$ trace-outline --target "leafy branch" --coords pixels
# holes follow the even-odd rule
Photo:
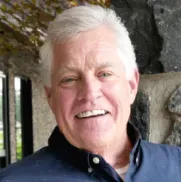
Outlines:
[[[83,4],[87,2],[93,4],[97,4],[106,7],[110,5],[110,0],[25,0],[27,1],[21,0],[13,0],[15,1],[7,0],[1,0],[0,5],[0,55],[10,52],[12,53],[18,51],[27,51],[37,56],[38,49],[42,44],[43,40],[46,35],[47,26],[49,22],[53,20],[56,15],[60,13],[65,9],[69,8]]]

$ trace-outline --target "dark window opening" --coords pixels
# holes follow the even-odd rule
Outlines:
[[[33,135],[32,116],[32,95],[31,80],[23,78],[17,77],[15,77],[15,109],[16,115],[15,113],[16,125],[16,156],[17,160],[19,160],[33,153]]]
[[[15,93],[14,98],[15,96],[15,126],[11,126],[11,127],[15,127],[16,131],[16,156],[17,160],[19,160],[33,153],[33,137],[32,114],[32,95],[31,80],[23,78],[17,77],[15,77],[14,83]],[[10,133],[9,110],[9,98],[8,79],[8,75],[0,71],[0,168],[3,168],[7,166],[11,163],[10,158],[11,150],[15,150],[10,147],[10,137],[11,133]]]
[[[20,110],[21,114],[20,119],[21,117],[22,136],[22,157],[25,157],[32,154],[33,152],[33,131],[32,114],[32,91],[31,80],[23,78],[21,78],[20,81]]]
[[[0,70],[0,168],[6,167],[10,162],[10,152],[9,129],[9,105],[8,88],[8,75],[6,75],[2,72]]]
[[[0,153],[1,156],[3,152],[2,151],[4,148],[4,131],[3,116],[3,89],[2,91],[3,85],[3,79],[4,78],[0,77],[0,151],[1,155]]]

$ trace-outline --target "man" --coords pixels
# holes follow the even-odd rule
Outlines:
[[[96,181],[111,182],[115,181],[136,182],[181,182],[181,149],[178,147],[171,147],[164,145],[157,145],[141,140],[140,136],[137,130],[128,122],[130,114],[130,107],[134,100],[138,89],[139,75],[135,59],[135,54],[127,30],[112,10],[102,8],[98,6],[80,6],[65,11],[60,15],[49,25],[48,32],[48,36],[40,51],[42,63],[42,72],[45,89],[49,105],[56,119],[58,127],[56,127],[49,139],[48,145],[31,156],[26,158],[21,161],[10,166],[1,172],[0,177],[0,182],[13,181],[23,182],[44,181],[48,181],[52,182],[57,181],[67,182]]]

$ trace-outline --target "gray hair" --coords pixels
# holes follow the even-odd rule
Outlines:
[[[48,35],[43,45],[40,49],[41,68],[41,72],[42,80],[45,85],[50,86],[51,84],[51,63],[53,59],[53,48],[54,44],[58,43],[62,43],[73,38],[77,36],[83,32],[88,31],[97,27],[104,25],[108,28],[115,33],[118,45],[118,54],[125,68],[126,72],[126,76],[128,80],[132,77],[134,70],[137,69],[136,59],[133,46],[129,37],[129,34],[127,30],[120,19],[113,10],[94,5],[89,5],[87,6],[80,6],[71,8],[64,11],[59,15],[55,19],[55,20],[50,23],[48,29]]]

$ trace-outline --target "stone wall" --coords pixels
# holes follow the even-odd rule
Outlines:
[[[50,109],[46,99],[45,94],[44,88],[40,81],[34,80],[32,80],[32,91],[33,116],[33,127],[34,145],[34,151],[35,151],[44,146],[47,145],[47,141],[52,131],[56,124],[54,117]]]
[[[141,90],[149,96],[150,108],[150,115],[147,116],[150,118],[149,131],[149,141],[151,141],[155,143],[163,143],[171,131],[174,123],[174,121],[172,120],[170,112],[168,110],[168,101],[171,96],[176,89],[181,85],[181,72],[177,72],[179,73],[169,73],[161,74],[149,75],[145,75],[141,77],[140,86],[140,90]]]
[[[138,65],[141,73],[143,74],[158,73],[174,71],[181,71],[181,50],[180,52],[181,38],[180,34],[181,26],[181,0],[118,0],[111,0],[112,7],[121,18],[123,22],[127,27],[129,32],[136,51]]]

